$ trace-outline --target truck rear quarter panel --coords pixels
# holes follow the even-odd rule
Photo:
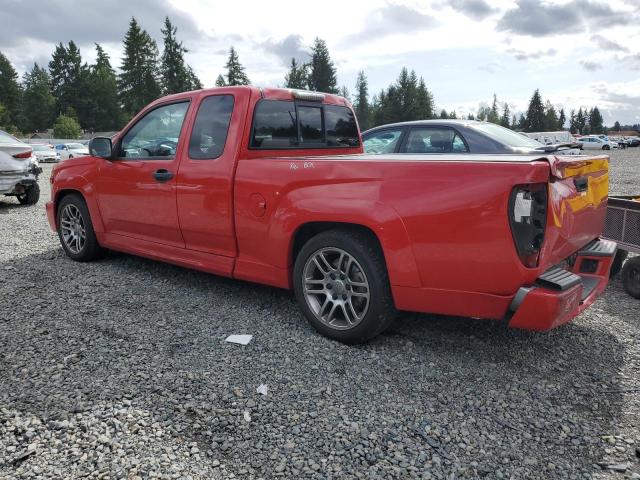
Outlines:
[[[492,305],[478,311],[480,316],[486,312],[492,315],[504,310],[510,298],[524,282],[534,282],[540,271],[523,267],[515,251],[507,215],[509,196],[514,184],[548,182],[550,166],[545,162],[508,163],[476,162],[377,160],[333,157],[325,158],[272,158],[240,159],[237,169],[235,197],[237,238],[239,250],[236,277],[290,287],[291,250],[294,233],[307,222],[339,222],[366,226],[376,234],[382,245],[397,307],[410,309],[406,289],[439,298],[455,299],[455,293],[475,293]],[[256,193],[265,198],[266,208],[263,216],[256,216],[252,198]],[[438,307],[439,299],[431,311],[463,314],[468,310]]]

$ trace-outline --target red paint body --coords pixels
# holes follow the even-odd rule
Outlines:
[[[230,87],[178,94],[156,101],[140,113],[123,131],[154,106],[179,99],[191,100],[174,160],[113,161],[89,156],[58,163],[52,174],[52,201],[47,204],[48,219],[54,231],[56,206],[63,194],[73,191],[81,193],[87,203],[99,243],[106,247],[217,274],[291,289],[294,240],[298,232],[311,222],[349,223],[368,228],[378,237],[384,253],[397,309],[497,319],[506,317],[518,288],[532,285],[545,270],[559,263],[599,236],[603,226],[606,206],[607,167],[586,169],[594,191],[588,199],[576,192],[571,176],[561,174],[581,162],[552,156],[532,157],[493,155],[363,155],[361,148],[254,150],[248,148],[254,108],[261,98],[292,100],[289,90]],[[508,219],[509,198],[514,185],[549,182],[549,204],[546,236],[536,268],[526,268],[517,255]],[[576,293],[537,289],[514,315],[512,326],[544,331],[570,319],[591,303],[606,285],[610,260],[602,261],[597,273],[600,283],[588,299],[576,302]],[[234,95],[234,109],[223,154],[213,161],[191,160],[188,155],[188,140],[199,104],[207,95]],[[151,174],[160,167],[176,173],[167,183],[156,183]],[[341,97],[326,95],[324,103],[351,106]]]

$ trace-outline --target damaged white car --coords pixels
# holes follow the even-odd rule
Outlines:
[[[32,147],[3,131],[0,131],[0,195],[11,196],[15,196],[21,204],[28,205],[32,205],[38,202],[40,195],[40,189],[37,181],[39,175],[42,171],[38,164],[36,156],[33,153]]]

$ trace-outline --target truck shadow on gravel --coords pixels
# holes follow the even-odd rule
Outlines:
[[[283,463],[288,476],[301,475],[330,456],[347,471],[359,469],[387,478],[402,478],[408,464],[421,471],[468,473],[472,477],[501,474],[524,478],[553,478],[593,472],[593,465],[605,455],[601,437],[622,419],[622,394],[616,391],[625,348],[599,315],[616,315],[614,303],[590,310],[574,323],[545,334],[509,331],[495,322],[405,313],[388,331],[365,346],[346,346],[320,336],[305,322],[289,292],[209,275],[121,254],[112,254],[100,262],[82,264],[69,261],[58,247],[0,264],[0,273],[12,272],[0,284],[0,407],[40,418],[61,439],[57,421],[98,415],[121,442],[133,442],[131,435],[109,420],[119,408],[145,411],[144,428],[157,425],[145,442],[161,441],[177,445],[198,444],[204,469],[215,459],[228,466],[230,472],[245,471],[267,476]],[[255,339],[245,347],[225,343],[223,339],[233,333],[252,333]],[[263,398],[254,391],[261,382],[269,385],[269,395]],[[0,443],[11,435],[0,420]],[[243,419],[243,411],[250,411],[251,423]],[[401,468],[387,473],[386,464]]]

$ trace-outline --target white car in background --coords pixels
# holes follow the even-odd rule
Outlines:
[[[11,196],[15,196],[21,204],[32,205],[38,202],[40,195],[40,190],[37,181],[39,175],[42,171],[35,156],[31,146],[18,140],[4,131],[0,131],[0,195]]]
[[[599,136],[584,136],[576,139],[576,143],[580,145],[583,150],[610,150],[614,148],[613,143],[598,137]]]
[[[60,159],[64,160],[81,156],[89,154],[88,146],[81,143],[77,143],[69,143],[57,144],[55,147],[56,151],[60,154]]]
[[[42,163],[51,162],[60,162],[60,155],[51,145],[45,144],[32,144],[30,145],[33,149],[33,154],[37,157],[38,162]]]

